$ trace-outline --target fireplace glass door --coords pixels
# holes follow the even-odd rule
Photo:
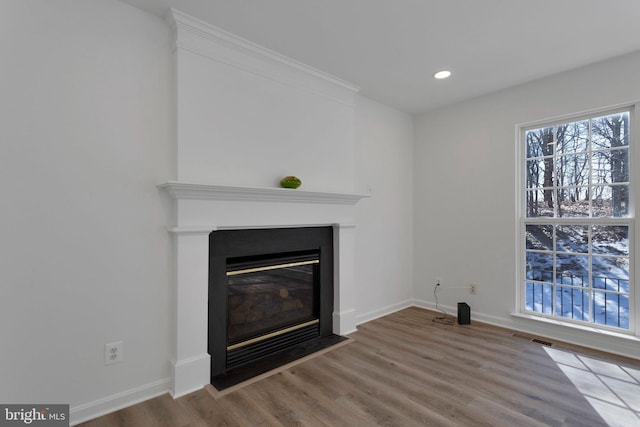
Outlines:
[[[284,255],[255,260],[239,259],[229,259],[227,267],[228,306],[227,317],[227,346],[232,348],[273,336],[318,321],[317,295],[318,290],[319,258],[318,253],[306,254]]]

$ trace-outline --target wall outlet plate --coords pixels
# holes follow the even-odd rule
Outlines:
[[[108,365],[121,362],[123,361],[123,341],[116,342],[105,344],[104,351],[104,361],[105,365]]]

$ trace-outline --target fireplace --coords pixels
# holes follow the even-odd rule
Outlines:
[[[227,298],[226,294],[221,297],[210,291],[213,277],[226,280],[227,259],[265,254],[278,254],[314,250],[319,252],[320,277],[327,275],[333,279],[333,298],[320,296],[318,325],[321,336],[332,333],[329,321],[335,334],[346,335],[356,330],[355,255],[355,204],[365,196],[356,194],[317,192],[276,188],[233,187],[171,181],[160,185],[175,201],[176,223],[169,228],[174,240],[176,278],[174,316],[174,345],[172,351],[171,393],[175,397],[183,396],[212,383],[213,372],[224,372],[226,368],[226,349],[210,351],[212,324],[226,323],[226,308],[210,310],[210,305]],[[212,232],[219,236],[262,230],[266,232],[273,229],[310,230],[332,230],[331,247],[316,244],[295,246],[283,250],[282,243],[292,240],[285,231],[284,237],[270,237],[258,247],[257,241],[249,240],[242,244],[246,250],[232,249],[230,254],[224,254],[225,247],[211,249]],[[284,352],[289,358],[308,349],[291,348]],[[249,375],[249,365],[232,368],[236,372],[243,370]],[[323,273],[322,269],[332,264],[332,272]],[[329,247],[334,256],[328,255]],[[333,311],[326,303],[333,304]]]
[[[321,335],[326,332],[324,317],[332,318],[335,334],[345,335],[355,331],[357,322],[356,269],[355,265],[356,203],[370,195],[356,194],[354,115],[358,87],[262,48],[173,9],[170,18],[174,33],[177,105],[175,113],[177,126],[173,180],[160,184],[159,188],[173,198],[173,208],[168,219],[174,248],[173,268],[175,276],[174,304],[169,311],[173,336],[171,347],[171,393],[176,398],[200,389],[211,381],[211,368],[219,363],[226,364],[226,355],[210,351],[210,320],[209,304],[218,301],[210,292],[210,266],[209,249],[211,232],[256,229],[328,227],[333,228],[333,312],[327,314],[320,296],[318,325]],[[302,175],[305,187],[295,190],[279,188],[277,184],[282,176],[294,172]],[[226,321],[226,309],[214,309],[212,317],[220,316]],[[267,248],[263,254],[286,253],[293,251]],[[225,258],[218,268],[224,280],[227,267]],[[256,151],[249,153],[242,149],[255,143]],[[302,142],[310,150],[296,150]],[[228,173],[231,164],[234,173]]]
[[[333,227],[298,227],[292,228],[229,230],[213,231],[209,237],[209,307],[208,349],[211,356],[211,383],[221,390],[256,375],[340,341],[342,337],[333,334],[334,286]]]

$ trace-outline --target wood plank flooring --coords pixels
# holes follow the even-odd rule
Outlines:
[[[170,426],[185,427],[208,426],[552,426],[567,426],[640,425],[640,361],[559,343],[548,346],[533,342],[527,337],[508,330],[474,322],[466,326],[440,324],[432,320],[439,314],[418,308],[409,308],[359,326],[358,331],[351,336],[355,341],[218,398],[203,390],[175,400],[165,395],[82,424],[87,427],[136,426]]]

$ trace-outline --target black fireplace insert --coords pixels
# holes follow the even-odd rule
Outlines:
[[[332,332],[334,266],[333,251],[333,227],[303,227],[296,228],[224,230],[211,232],[209,247],[209,302],[208,349],[211,356],[211,383],[219,389],[223,389],[342,340]]]

